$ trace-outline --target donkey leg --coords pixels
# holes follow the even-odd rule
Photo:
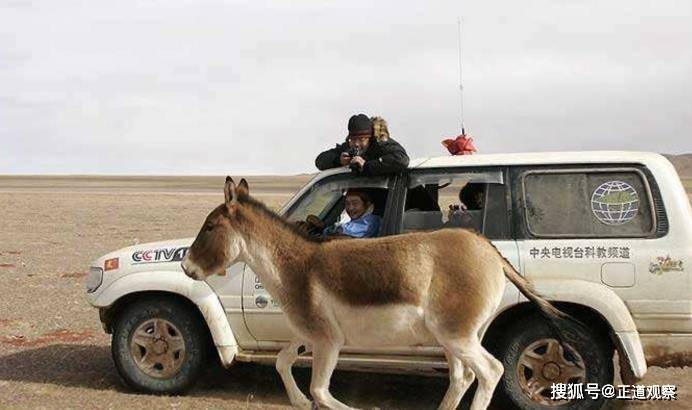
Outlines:
[[[475,377],[473,373],[468,367],[463,365],[461,361],[451,353],[447,352],[446,355],[449,367],[449,387],[438,409],[443,410],[453,410],[457,408],[463,396]]]
[[[489,367],[492,369],[490,377],[491,382],[489,385],[487,395],[488,393],[488,397],[487,402],[489,404],[492,398],[494,392],[498,384],[504,373],[504,367],[501,361],[497,359],[488,351],[483,347],[479,340],[478,345],[480,347],[480,351],[485,359]]]
[[[496,359],[488,352],[483,348],[477,337],[470,338],[450,339],[443,342],[443,346],[463,363],[471,369],[478,379],[478,386],[471,406],[471,410],[475,410],[486,409],[489,404],[495,389],[504,372],[504,368],[501,362]]]
[[[340,346],[329,342],[324,344],[316,343],[313,344],[313,361],[310,391],[315,402],[320,409],[351,410],[352,408],[334,398],[329,391],[330,380],[334,369],[337,364]]]
[[[290,401],[293,406],[299,408],[310,409],[312,405],[311,401],[302,393],[298,387],[292,374],[291,368],[298,356],[298,349],[302,346],[304,342],[298,339],[294,339],[278,353],[276,364],[276,369],[280,376],[285,386]]]

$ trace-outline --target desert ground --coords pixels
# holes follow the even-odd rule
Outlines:
[[[0,408],[177,408],[286,409],[290,405],[274,368],[238,363],[228,370],[212,365],[199,384],[186,396],[156,396],[133,393],[120,379],[110,357],[110,338],[101,329],[97,311],[89,306],[85,297],[84,281],[90,261],[102,254],[135,243],[194,236],[210,209],[222,202],[221,177],[25,177],[0,176],[0,355]],[[337,371],[332,380],[332,391],[337,398],[360,408],[415,409],[436,408],[447,386],[447,379],[385,374],[367,374]],[[642,384],[677,384],[679,399],[675,402],[610,403],[609,408],[658,408],[675,409],[692,408],[692,368],[661,369],[652,367]],[[303,175],[289,178],[260,177],[250,178],[251,192],[276,209],[311,177]],[[294,369],[299,385],[306,392],[309,381],[309,369]],[[692,186],[687,179],[688,193]]]

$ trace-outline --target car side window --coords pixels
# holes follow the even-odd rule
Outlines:
[[[383,216],[388,195],[389,181],[387,177],[364,177],[345,174],[325,178],[315,183],[288,211],[285,215],[290,222],[305,221],[309,215],[313,215],[317,217],[327,226],[331,225],[348,217],[344,213],[344,196],[349,189],[356,188],[366,192],[373,202],[371,208],[367,211],[379,216]]]
[[[593,169],[589,170],[546,170],[528,171],[522,175],[523,204],[526,228],[530,235],[537,237],[644,237],[653,233],[656,228],[655,216],[653,210],[651,193],[644,175],[636,169],[622,169],[604,170]]]
[[[402,227],[404,232],[410,232],[451,228],[461,228],[472,229],[482,233],[492,239],[500,239],[509,237],[509,225],[507,219],[507,190],[501,170],[425,170],[411,173],[405,204]]]

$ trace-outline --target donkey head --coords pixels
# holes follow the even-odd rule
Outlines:
[[[225,203],[215,208],[207,217],[201,229],[182,262],[181,266],[186,275],[195,280],[203,280],[210,275],[221,273],[238,259],[241,251],[241,238],[238,229],[239,222],[238,218],[239,208],[243,205],[238,201],[249,196],[249,188],[246,180],[242,179],[237,186],[231,177],[227,176],[224,188]]]

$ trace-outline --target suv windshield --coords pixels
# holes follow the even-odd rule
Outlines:
[[[373,202],[371,212],[376,215],[383,216],[387,198],[388,188],[388,179],[384,177],[367,177],[345,174],[325,178],[315,183],[286,213],[286,218],[292,222],[304,221],[311,215],[318,217],[326,226],[330,225],[343,218],[344,202],[344,195],[348,189],[357,188],[368,193]]]

